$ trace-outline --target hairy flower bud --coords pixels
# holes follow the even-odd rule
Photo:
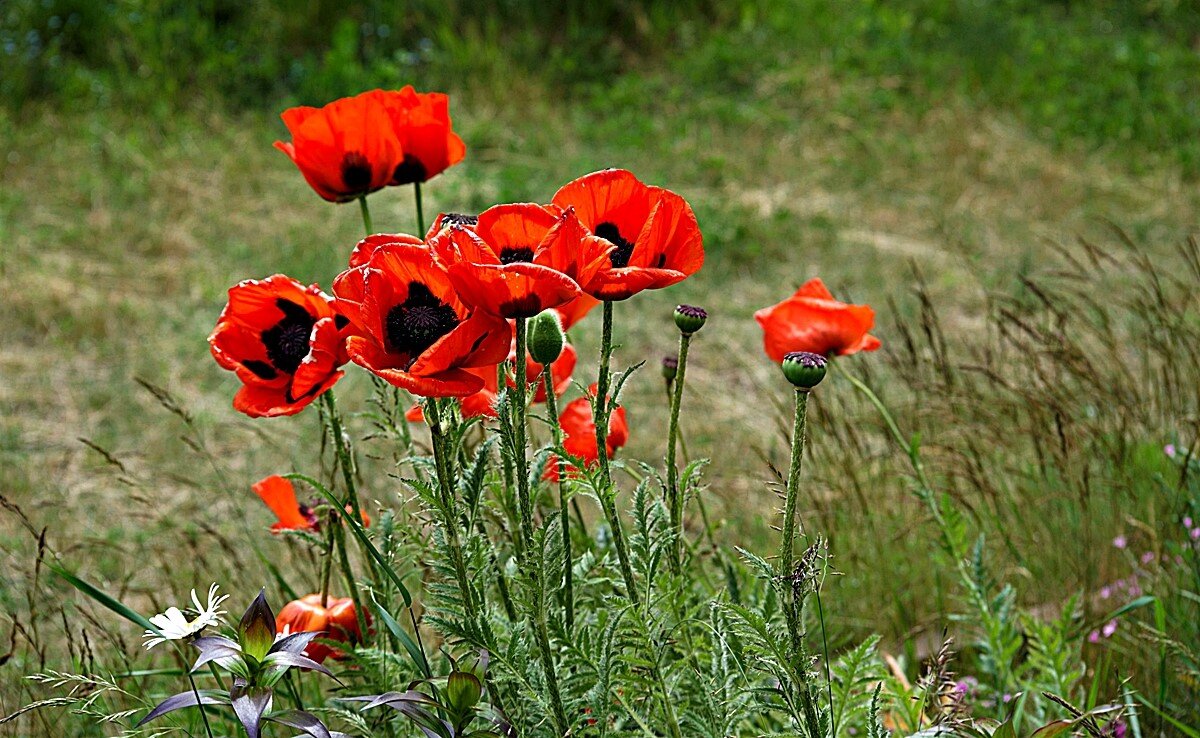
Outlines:
[[[534,361],[544,366],[548,366],[558,359],[564,348],[565,337],[559,317],[555,310],[546,310],[530,319],[528,325],[528,352]]]
[[[664,379],[668,382],[672,382],[676,377],[678,370],[678,359],[674,356],[664,356],[662,360],[662,374]]]
[[[705,310],[698,307],[686,305],[680,305],[676,307],[673,315],[675,323],[681,332],[686,335],[690,335],[700,330],[706,322],[708,316]]]
[[[826,375],[827,367],[827,359],[819,354],[807,352],[792,352],[785,355],[781,364],[784,375],[796,388],[808,390],[814,387],[820,383]]]

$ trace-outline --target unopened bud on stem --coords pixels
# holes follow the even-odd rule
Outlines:
[[[781,365],[785,377],[797,388],[807,390],[817,386],[825,377],[827,369],[827,358],[818,354],[807,352],[793,352],[785,355]]]
[[[676,307],[673,315],[675,323],[681,332],[686,335],[690,335],[700,330],[704,325],[708,317],[707,312],[703,309],[698,307],[686,305],[680,305]]]
[[[559,317],[555,310],[545,310],[528,321],[528,352],[535,362],[547,366],[556,361],[564,349],[565,337]]]

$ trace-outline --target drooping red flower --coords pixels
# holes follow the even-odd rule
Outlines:
[[[443,93],[419,93],[410,85],[400,90],[383,93],[384,103],[390,117],[393,131],[401,145],[402,159],[394,169],[390,184],[402,185],[427,181],[465,158],[466,147],[461,138],[453,132],[449,109],[449,97]]]
[[[646,185],[626,170],[608,169],[586,175],[563,186],[553,197],[553,204],[563,208],[573,208],[583,225],[593,234],[612,243],[614,247],[609,256],[609,267],[581,286],[586,293],[601,300],[611,301],[626,299],[643,290],[667,287],[683,280],[700,269],[704,260],[702,237],[692,209],[682,197],[665,189]]]
[[[564,434],[562,447],[572,456],[583,460],[588,468],[594,468],[599,462],[595,420],[592,409],[592,399],[597,388],[594,383],[589,389],[589,396],[577,398],[565,406],[560,414],[559,423]],[[624,407],[619,405],[610,415],[606,443],[607,456],[611,458],[617,450],[628,443],[629,428]],[[554,482],[559,480],[557,459],[552,456],[547,465],[544,478]],[[568,464],[565,469],[570,472],[575,468]]]
[[[387,92],[374,90],[338,100],[319,108],[304,106],[287,109],[281,116],[292,137],[291,142],[276,141],[274,146],[289,156],[318,195],[331,202],[345,202],[381,189],[392,182],[397,169],[405,159],[402,144],[395,131]]]
[[[307,286],[285,275],[275,275],[263,280],[245,280],[228,291],[229,300],[208,340],[212,354],[221,367],[235,372],[244,385],[234,398],[235,409],[253,417],[267,417],[296,414],[344,375],[338,368],[347,361],[344,344],[347,320],[335,311],[329,297],[315,285]]]
[[[586,233],[572,211],[526,203],[494,206],[480,214],[473,228],[451,226],[442,242],[448,247],[439,252],[439,257],[447,264],[451,280],[464,301],[490,313],[506,318],[531,317],[546,309],[558,307],[575,299],[580,293],[579,282],[592,280],[605,265],[609,244]]]
[[[868,306],[848,304],[836,300],[819,278],[814,278],[802,285],[792,296],[773,306],[756,311],[755,318],[764,331],[764,350],[773,361],[782,361],[785,355],[792,352],[807,352],[824,356],[853,354],[859,351],[874,351],[880,347],[880,340],[868,333],[874,322],[874,310]]]
[[[290,602],[281,609],[276,618],[276,634],[291,634],[303,632],[320,632],[322,639],[352,644],[358,642],[361,636],[355,607],[352,598],[340,598],[328,597],[324,607],[321,603],[321,594],[312,594]],[[322,663],[330,656],[336,659],[343,659],[346,655],[330,645],[314,641],[305,648],[304,654],[314,661]]]
[[[462,398],[461,403],[461,413],[464,418],[483,417],[493,418],[497,416],[495,405],[498,395],[498,366],[469,370],[481,377],[484,383],[484,388],[472,395]],[[551,376],[556,396],[561,396],[570,387],[572,374],[577,362],[577,352],[571,344],[565,344],[562,354],[551,364]],[[527,355],[527,375],[531,381],[539,380],[543,367]],[[424,414],[421,405],[415,405],[406,412],[406,419],[412,422],[424,422]],[[538,381],[533,396],[533,403],[544,403],[546,399],[544,382]],[[508,359],[510,366],[515,360],[515,347]],[[506,381],[510,387],[514,386],[512,377],[508,376]]]
[[[389,242],[361,243],[356,258],[358,264],[345,271],[333,282],[338,308],[351,321],[353,333],[346,342],[350,359],[390,383],[423,397],[468,396],[482,389],[484,380],[467,369],[497,364],[506,356],[512,333],[507,321],[467,306],[456,293],[444,266],[436,260],[430,247],[405,236]]]
[[[321,524],[316,514],[316,506],[299,503],[294,486],[287,478],[277,475],[271,475],[252,485],[251,489],[277,517],[278,521],[271,526],[272,533],[278,533],[285,530],[318,530]],[[364,526],[370,527],[370,519],[365,512],[361,512]],[[347,512],[350,512],[350,506],[346,506]]]

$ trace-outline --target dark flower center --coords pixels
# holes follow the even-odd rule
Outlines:
[[[389,352],[405,354],[414,359],[458,325],[459,319],[453,308],[435,297],[427,286],[419,282],[411,282],[406,300],[390,309],[385,319],[385,329]]]
[[[502,264],[509,264],[523,262],[533,262],[534,250],[528,247],[510,247],[502,250],[499,257]]]
[[[341,175],[346,189],[351,192],[363,192],[369,189],[372,181],[372,169],[370,163],[363,154],[356,152],[348,152],[344,155],[341,165]]]
[[[262,332],[261,339],[271,364],[275,369],[288,374],[294,374],[303,359],[308,355],[310,348],[310,336],[316,320],[304,307],[285,299],[278,298],[275,305],[283,312],[284,317],[272,327]],[[254,367],[245,366],[258,374]]]
[[[393,175],[393,184],[400,185],[424,182],[427,178],[427,169],[421,161],[411,154],[406,154],[403,160],[396,168]]]
[[[610,253],[610,260],[613,268],[622,268],[628,266],[635,244],[627,240],[621,235],[616,225],[609,222],[602,222],[594,230],[595,235],[608,241],[617,247]]]

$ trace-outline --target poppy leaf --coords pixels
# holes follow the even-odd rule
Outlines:
[[[332,734],[324,724],[315,716],[310,713],[299,710],[288,710],[275,713],[265,718],[269,721],[300,730],[314,738],[332,738]]]
[[[215,705],[228,704],[222,692],[211,690],[201,690],[197,700],[197,693],[192,691],[183,692],[172,696],[164,700],[156,706],[143,718],[138,722],[136,727],[139,727],[155,719],[173,711],[202,704],[209,705]]]

